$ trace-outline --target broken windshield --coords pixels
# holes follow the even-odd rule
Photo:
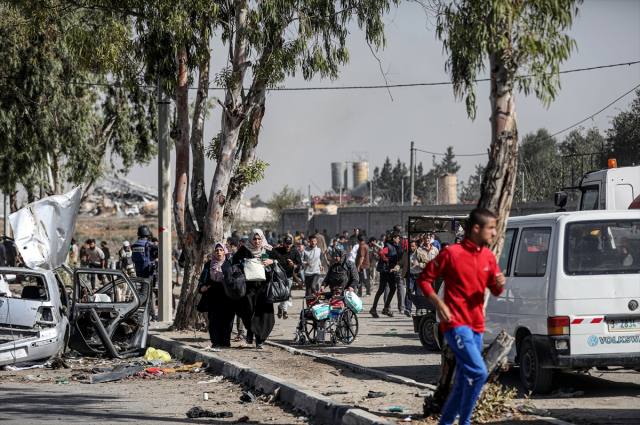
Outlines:
[[[564,265],[565,273],[572,275],[618,274],[627,273],[640,273],[640,220],[613,220],[608,221],[570,223],[566,225],[565,240],[565,254]]]

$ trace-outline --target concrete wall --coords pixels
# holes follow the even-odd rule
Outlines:
[[[394,206],[382,207],[350,207],[338,208],[338,215],[318,215],[307,221],[308,213],[307,209],[298,209],[284,210],[281,215],[276,230],[279,235],[289,230],[293,235],[296,230],[303,231],[307,234],[317,228],[321,231],[326,228],[329,235],[332,236],[345,230],[352,234],[355,227],[366,231],[367,235],[379,238],[381,234],[385,233],[397,224],[405,226],[409,216],[422,215],[466,215],[476,206],[465,204],[449,205]],[[558,208],[551,202],[542,202],[538,203],[513,203],[510,216],[520,216],[553,212]],[[576,210],[577,202],[569,203],[565,208],[569,211]]]

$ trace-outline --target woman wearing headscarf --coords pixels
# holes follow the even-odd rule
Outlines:
[[[359,277],[355,265],[347,261],[348,252],[336,247],[333,253],[333,263],[329,268],[324,280],[323,281],[320,290],[321,292],[327,290],[332,293],[336,292],[340,287],[342,291],[348,290],[353,292],[354,288],[356,288],[359,282]]]
[[[212,346],[230,347],[230,343],[234,317],[236,313],[236,306],[237,302],[226,295],[223,284],[223,273],[232,266],[228,258],[229,254],[226,247],[221,243],[216,243],[211,255],[211,260],[206,263],[202,272],[198,286],[198,292],[201,293],[208,313],[209,323],[209,332]]]
[[[274,327],[275,321],[273,304],[266,301],[266,292],[269,281],[270,273],[266,272],[267,281],[246,281],[246,296],[239,300],[238,312],[247,331],[246,344],[252,344],[255,335],[256,348],[262,349],[265,341]],[[231,264],[242,264],[245,259],[261,259],[263,265],[267,267],[280,260],[281,256],[267,242],[262,230],[254,229],[249,236],[248,241],[233,255]]]

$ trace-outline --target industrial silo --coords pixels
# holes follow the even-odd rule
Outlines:
[[[353,179],[354,177],[353,187],[355,188],[368,181],[369,177],[369,165],[367,161],[363,161],[359,162],[353,162]]]
[[[335,163],[331,163],[331,169],[332,187],[334,191],[338,192],[342,189],[347,189],[347,164],[343,162],[337,162]]]

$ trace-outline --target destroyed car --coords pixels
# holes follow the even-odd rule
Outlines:
[[[29,205],[9,217],[17,246],[25,262],[25,268],[0,267],[0,366],[10,364],[47,359],[70,348],[84,355],[96,355],[105,354],[111,357],[129,357],[145,350],[148,327],[150,283],[147,279],[131,279],[120,270],[82,269],[73,270],[64,264],[75,225],[83,187],[78,187],[65,194],[51,196]],[[91,280],[104,282],[103,286],[93,292]]]
[[[55,355],[65,347],[69,332],[68,309],[69,301],[64,285],[59,283],[53,271],[2,267],[0,271],[0,333],[0,365],[47,359]]]

